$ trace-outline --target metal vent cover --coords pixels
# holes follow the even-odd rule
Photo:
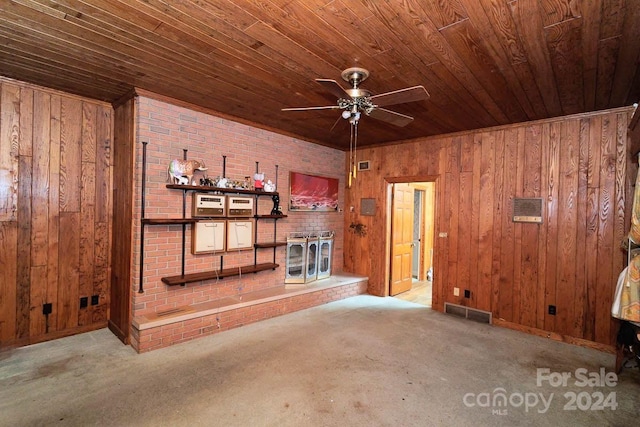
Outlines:
[[[445,313],[451,314],[481,323],[492,324],[492,313],[485,311],[445,302]]]
[[[514,198],[513,203],[513,222],[542,223],[542,198]]]

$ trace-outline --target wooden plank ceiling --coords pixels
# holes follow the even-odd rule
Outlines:
[[[415,117],[413,122],[402,128],[365,116],[358,125],[360,146],[629,105],[638,101],[640,93],[640,0],[157,0],[0,0],[0,75],[114,103],[135,87],[202,106],[263,127],[321,144],[348,150],[349,128],[337,111],[281,112],[284,107],[336,105],[336,97],[315,82],[316,78],[334,79],[347,88],[340,76],[343,69],[355,66],[367,68],[371,76],[360,86],[376,94],[422,84],[431,95],[429,99],[386,108]]]

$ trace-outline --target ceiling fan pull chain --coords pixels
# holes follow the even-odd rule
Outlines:
[[[352,165],[353,173],[353,178],[356,179],[356,173],[357,167],[356,169],[357,155],[357,149],[358,129],[358,122],[356,121],[353,126],[354,128],[354,140],[353,161],[353,167]]]

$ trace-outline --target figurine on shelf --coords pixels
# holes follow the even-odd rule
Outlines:
[[[271,180],[267,180],[267,181],[268,182],[264,183],[264,191],[269,192],[274,192],[276,191],[276,187],[275,186]]]
[[[256,191],[263,191],[264,183],[264,173],[255,173],[254,176],[254,187]]]
[[[168,178],[172,180],[174,184],[185,185],[191,184],[196,185],[196,183],[193,179],[194,171],[203,171],[207,170],[203,161],[187,160],[173,159],[168,168]],[[184,184],[182,177],[187,177],[187,184]]]
[[[205,178],[200,179],[200,185],[203,186],[214,186],[214,180],[208,177],[203,177]]]
[[[251,181],[251,177],[249,176],[245,176],[244,181],[242,187],[243,189],[250,190],[252,189]]]
[[[220,177],[217,182],[216,187],[221,188],[227,188],[228,180],[228,179],[224,177]]]
[[[272,196],[273,206],[272,210],[271,211],[271,215],[282,215],[282,210],[280,206],[279,205],[280,199],[278,194]]]

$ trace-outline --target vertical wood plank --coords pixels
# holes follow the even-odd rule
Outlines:
[[[32,157],[33,129],[33,112],[34,90],[29,87],[22,87],[20,90],[20,128],[19,155],[22,156]]]
[[[56,321],[53,313],[47,317],[43,313],[43,304],[47,302],[46,297],[47,265],[32,265],[29,274],[30,292],[29,296],[30,298],[31,310],[29,320],[29,338],[39,337],[54,330],[56,325],[51,323]],[[55,306],[52,311],[55,312]]]
[[[34,124],[33,119],[33,112],[34,90],[28,87],[21,87],[20,92],[19,155],[18,212],[18,237],[17,258],[16,262],[18,271],[18,276],[15,284],[17,288],[16,337],[21,340],[30,336],[31,312],[31,303],[30,299],[31,285],[31,228],[32,212],[31,208],[33,139]],[[40,313],[38,320],[43,320]]]
[[[111,218],[112,194],[111,195],[113,162],[112,153],[112,112],[110,108],[103,107],[97,110],[96,137],[96,171],[95,194],[95,218],[97,222],[104,223],[109,223]]]
[[[93,289],[92,295],[99,295],[99,305],[93,307],[92,322],[102,322],[107,320],[109,301],[109,292],[111,236],[112,214],[112,198],[111,194],[113,162],[112,155],[112,109],[107,107],[99,107],[96,114],[96,168],[95,191],[95,240]]]
[[[17,221],[0,221],[0,344],[12,341],[16,338],[16,285],[17,279],[16,260],[18,233]]]
[[[432,307],[443,312],[446,293],[445,279],[448,275],[448,240],[442,237],[442,233],[448,231],[449,217],[449,211],[445,204],[445,200],[447,200],[446,185],[446,174],[440,174],[436,184],[436,204],[434,212],[435,216],[434,245],[434,269],[432,299]],[[442,171],[446,170],[447,160],[447,150],[442,146],[437,152],[438,162],[438,170]]]
[[[36,336],[46,333],[45,319],[42,313],[43,304],[47,303],[47,283],[46,276],[42,273],[47,269],[48,259],[49,177],[49,157],[51,96],[47,93],[38,90],[34,95],[33,130],[32,186],[31,197],[32,210],[31,223],[31,270],[29,275],[31,312],[30,321],[30,336]]]
[[[469,262],[469,285],[465,288],[470,290],[471,298],[470,304],[475,307],[478,307],[478,297],[480,293],[480,284],[478,272],[479,258],[479,233],[480,211],[477,207],[480,205],[481,171],[482,147],[483,138],[489,136],[485,133],[476,135],[470,134],[468,138],[472,141],[473,153],[472,184],[471,189],[471,203],[470,216],[467,220],[469,223],[470,233]]]
[[[451,298],[453,294],[453,288],[458,286],[460,282],[458,276],[458,246],[459,200],[460,176],[459,168],[461,144],[459,139],[453,139],[451,144],[448,149],[448,158],[451,168],[451,172],[446,174],[447,196],[449,222],[448,233],[448,246],[447,285],[445,291],[447,299]]]
[[[109,300],[109,275],[110,271],[109,267],[110,235],[107,223],[96,223],[95,235],[94,270],[92,291],[91,295],[99,295],[99,302],[98,306],[93,306],[92,318],[92,322],[103,322],[107,320],[107,311]]]
[[[457,275],[456,286],[461,288],[458,304],[467,304],[468,299],[465,299],[463,290],[468,290],[472,287],[470,282],[471,250],[472,241],[471,240],[471,195],[473,187],[473,176],[472,172],[461,172],[459,175],[458,188],[459,196],[456,221],[458,225],[456,235],[457,255],[459,259],[465,260],[465,262],[456,265]]]
[[[616,274],[612,269],[613,265],[611,256],[614,246],[615,184],[616,149],[616,122],[609,114],[602,119],[599,199],[599,215],[597,257],[597,281],[598,285],[596,293],[596,310],[593,314],[596,318],[595,338],[597,342],[608,343],[610,338],[610,322],[597,321],[604,316],[598,314],[610,309],[610,305],[605,308],[606,302],[610,297],[612,283],[612,278]]]
[[[60,212],[60,238],[59,245],[61,253],[65,254],[64,261],[61,259],[59,267],[59,283],[61,284],[58,290],[57,312],[58,310],[57,323],[58,329],[66,329],[78,326],[79,296],[79,277],[80,241],[78,224],[80,220],[80,213],[76,212]]]
[[[34,114],[32,174],[32,231],[31,235],[32,249],[31,253],[32,265],[37,266],[47,265],[48,229],[49,201],[49,154],[50,132],[50,94],[39,92],[34,95]]]
[[[539,246],[538,241],[541,225],[531,223],[521,225],[522,241],[521,262],[522,266],[521,273],[521,302],[520,323],[532,327],[536,326],[537,312],[537,291],[539,284],[538,258],[539,254],[538,250]],[[540,193],[540,187],[541,173],[540,169],[541,159],[541,146],[542,130],[540,125],[531,125],[524,128],[523,179],[523,185],[522,196],[527,198],[538,197]]]
[[[545,312],[544,330],[556,331],[556,316],[549,314],[547,308],[551,305],[557,306],[558,301],[557,296],[557,286],[559,246],[559,237],[560,229],[558,216],[559,206],[560,164],[561,124],[557,122],[549,124],[549,141],[548,158],[547,162],[548,166],[546,182],[547,184],[545,191],[546,207],[547,239],[546,244],[547,252],[546,263]]]
[[[514,273],[515,231],[511,216],[513,209],[513,196],[515,189],[515,179],[517,148],[517,130],[510,129],[504,132],[504,166],[503,172],[502,198],[503,214],[501,220],[501,233],[502,239],[500,251],[500,255],[499,306],[497,309],[499,313],[499,318],[509,321],[514,321],[514,315],[513,297],[514,281],[513,282]]]
[[[523,282],[522,273],[523,269],[522,262],[523,242],[522,233],[523,223],[515,223],[513,227],[514,233],[514,250],[512,262],[513,264],[513,293],[512,297],[513,313],[513,318],[515,322],[519,323],[522,309],[522,294]],[[524,155],[525,151],[524,142],[524,129],[521,127],[514,129],[515,134],[516,148],[515,166],[512,173],[515,175],[514,186],[512,192],[512,202],[510,213],[513,216],[513,198],[519,197],[523,194],[524,178]]]
[[[587,284],[586,272],[587,268],[587,248],[586,243],[587,229],[587,193],[588,171],[589,143],[589,135],[590,123],[588,119],[581,119],[579,123],[578,148],[577,188],[576,197],[576,250],[575,257],[576,261],[575,282],[574,315],[571,336],[583,336],[585,328],[586,318]]]
[[[491,311],[499,318],[503,318],[501,311],[501,283],[502,277],[501,270],[503,237],[502,234],[502,226],[503,222],[508,215],[505,208],[504,185],[505,153],[505,148],[504,131],[497,131],[495,134],[495,146],[494,155],[495,159],[494,184],[494,195],[493,238],[493,248],[491,277],[492,281],[491,286],[492,291],[491,300]]]
[[[4,83],[0,87],[0,222],[5,221],[16,221],[17,204],[18,194],[18,167],[20,116],[20,89],[16,86]]]
[[[482,137],[479,168],[479,185],[478,200],[474,206],[478,206],[479,215],[478,230],[478,255],[477,280],[478,286],[475,295],[477,302],[477,307],[482,310],[491,311],[492,287],[493,245],[494,240],[493,229],[493,222],[496,209],[494,199],[495,194],[494,179],[495,174],[494,157],[496,133],[492,132]]]
[[[592,117],[589,121],[588,159],[587,166],[587,186],[586,215],[585,246],[590,252],[589,261],[586,265],[585,278],[586,285],[585,290],[586,295],[584,303],[584,335],[585,339],[595,340],[596,316],[592,315],[596,309],[596,297],[598,285],[598,267],[597,256],[599,225],[599,194],[602,121],[602,117]]]
[[[81,131],[81,161],[85,162],[96,163],[96,150],[97,115],[98,108],[95,104],[88,102],[82,102],[81,105],[82,110]]]
[[[18,219],[18,225],[17,246],[14,251],[16,259],[14,260],[17,270],[17,274],[16,281],[11,285],[16,287],[16,297],[17,309],[15,313],[16,319],[16,338],[24,338],[30,336],[31,310],[31,226],[32,218],[31,199],[32,177],[32,157],[28,156],[21,156],[19,168],[18,209],[17,217]],[[43,323],[41,330],[44,330]],[[37,320],[43,320],[41,317]]]
[[[576,261],[575,256],[576,252],[577,218],[577,197],[576,190],[578,182],[578,146],[579,124],[576,120],[563,123],[562,128],[562,143],[560,150],[559,214],[558,221],[562,225],[559,236],[557,291],[558,308],[556,318],[556,326],[559,333],[571,335],[573,329],[572,324],[575,314],[574,307],[576,276]]]
[[[60,252],[59,248],[60,188],[60,136],[61,99],[59,95],[53,94],[51,98],[50,123],[49,156],[49,180],[50,184],[49,191],[49,209],[48,252],[47,279],[46,302],[51,303],[53,307],[57,307],[58,293],[58,288],[65,283],[59,281],[59,267],[60,259],[64,262],[66,254]],[[58,311],[54,310],[49,316],[48,322],[49,331],[56,331]]]
[[[94,248],[96,239],[95,230],[95,163],[89,162],[83,162],[81,178],[82,183],[81,192],[81,205],[79,229],[79,274],[78,297],[87,297],[89,302],[93,293],[94,277]],[[89,305],[79,311],[78,325],[86,325],[92,323],[92,307]]]
[[[78,100],[74,99],[63,98],[61,104],[61,115],[60,119],[61,133],[60,180],[60,212],[80,212],[81,167],[81,151],[82,143],[81,138],[82,108],[81,104]]]
[[[545,319],[545,315],[547,311],[545,294],[547,285],[547,266],[548,252],[547,247],[549,224],[548,205],[550,201],[548,197],[547,190],[549,187],[549,176],[547,172],[549,169],[549,157],[550,147],[549,138],[550,132],[548,123],[544,123],[540,125],[541,138],[540,155],[540,184],[539,195],[542,199],[543,207],[543,222],[539,228],[538,245],[538,282],[536,294],[536,328],[544,331]]]
[[[615,190],[613,216],[614,214],[613,235],[614,248],[621,244],[625,236],[625,232],[629,227],[625,221],[626,217],[625,206],[627,203],[626,195],[627,191],[627,172],[628,156],[627,143],[628,115],[624,113],[620,113],[616,115],[616,145]],[[610,310],[613,300],[617,278],[626,263],[626,259],[621,250],[612,257],[612,274],[608,285],[603,283],[603,290],[609,289],[608,297],[597,306],[595,315],[603,326],[603,338],[607,332],[608,325],[609,343],[614,346],[617,332],[616,321],[610,315]],[[632,205],[633,199],[631,198],[627,204]]]

